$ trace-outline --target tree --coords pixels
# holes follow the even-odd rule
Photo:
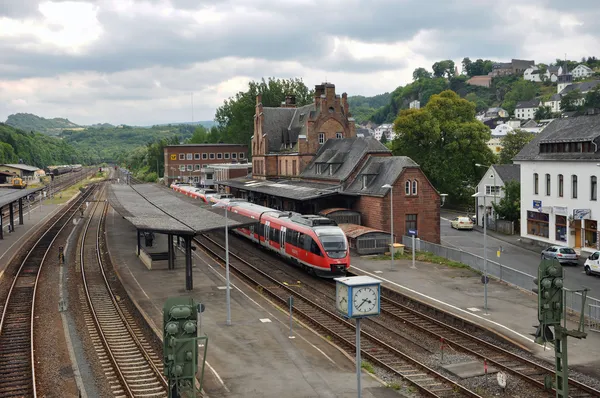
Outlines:
[[[450,60],[442,60],[444,61],[439,61],[433,64],[432,68],[434,73],[434,77],[444,77],[449,78],[455,75],[455,66],[454,61]]]
[[[408,156],[418,163],[425,174],[439,192],[448,194],[452,203],[471,203],[470,194],[464,186],[476,186],[478,181],[475,163],[490,164],[496,159],[487,144],[491,136],[489,128],[475,118],[475,104],[461,98],[453,91],[447,90],[432,96],[426,106],[420,109],[401,110],[393,125],[397,135],[392,145],[394,154]]]
[[[209,138],[208,136],[209,134],[207,130],[204,126],[197,126],[194,131],[193,136],[188,139],[187,143],[194,144],[200,144],[207,143]]]
[[[523,148],[527,144],[534,138],[534,134],[523,130],[518,129],[510,132],[501,138],[500,142],[502,146],[502,150],[499,155],[499,160],[498,158],[500,164],[512,164],[512,160]]]
[[[469,57],[465,57],[462,61],[462,73],[467,75],[471,77],[470,73],[472,62]]]
[[[498,204],[492,203],[495,212],[500,219],[515,222],[520,219],[520,182],[515,180],[506,181],[502,189],[504,192],[504,197],[501,198]]]
[[[422,79],[428,79],[432,77],[431,73],[424,68],[420,67],[413,71],[413,81],[421,80]]]
[[[535,120],[548,119],[552,118],[553,114],[552,110],[550,106],[540,106],[536,111],[534,116]]]
[[[585,103],[584,103],[586,108],[600,108],[600,85],[598,86],[592,90],[586,93],[585,98]]]
[[[380,142],[385,145],[388,141],[387,137],[385,133],[386,132],[382,133],[382,135],[380,139]]]
[[[254,118],[257,94],[262,94],[262,103],[264,107],[279,107],[287,95],[295,95],[297,106],[302,106],[313,102],[314,91],[309,89],[299,78],[285,79],[270,78],[266,82],[264,78],[259,82],[251,81],[248,85],[248,90],[244,92],[238,92],[235,96],[225,100],[223,105],[216,110],[215,119],[218,124],[218,129],[214,130],[220,134],[220,141],[224,142],[245,144],[249,143],[254,130]],[[210,138],[214,135],[211,129]]]
[[[577,111],[580,107],[579,103],[582,97],[582,96],[579,90],[574,90],[569,92],[562,96],[560,104],[560,107],[563,112],[573,111]]]
[[[502,106],[509,114],[513,114],[516,106],[517,102],[522,101],[527,101],[532,100],[535,96],[537,92],[537,86],[532,82],[524,80],[519,80],[513,84],[511,88],[504,97],[504,102],[503,100]]]
[[[488,108],[488,104],[474,92],[471,92],[465,96],[465,99],[469,101],[474,103],[476,106],[476,111],[479,112],[484,110]]]

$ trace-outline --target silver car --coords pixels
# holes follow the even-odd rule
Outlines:
[[[554,259],[558,260],[561,265],[571,264],[572,265],[578,265],[578,256],[576,252],[572,248],[564,246],[551,246],[541,251],[541,259]]]

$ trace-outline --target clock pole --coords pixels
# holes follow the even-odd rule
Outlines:
[[[360,326],[361,318],[356,318],[356,368],[357,384],[357,388],[358,398],[361,398],[361,391],[362,393],[361,384],[361,356],[360,333]]]

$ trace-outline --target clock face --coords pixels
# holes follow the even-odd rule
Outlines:
[[[353,312],[359,314],[367,314],[377,312],[378,308],[378,296],[377,287],[365,286],[363,287],[355,288],[354,292],[353,301]]]
[[[345,285],[340,283],[338,286],[336,301],[336,305],[339,311],[346,313],[348,312],[348,287]]]

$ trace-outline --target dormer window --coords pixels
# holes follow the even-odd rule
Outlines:
[[[376,176],[377,175],[367,174],[366,174],[361,176],[362,182],[362,188],[360,189],[365,189],[372,183]]]
[[[324,174],[329,166],[329,164],[324,163],[321,163],[317,164],[317,173],[320,174]]]

